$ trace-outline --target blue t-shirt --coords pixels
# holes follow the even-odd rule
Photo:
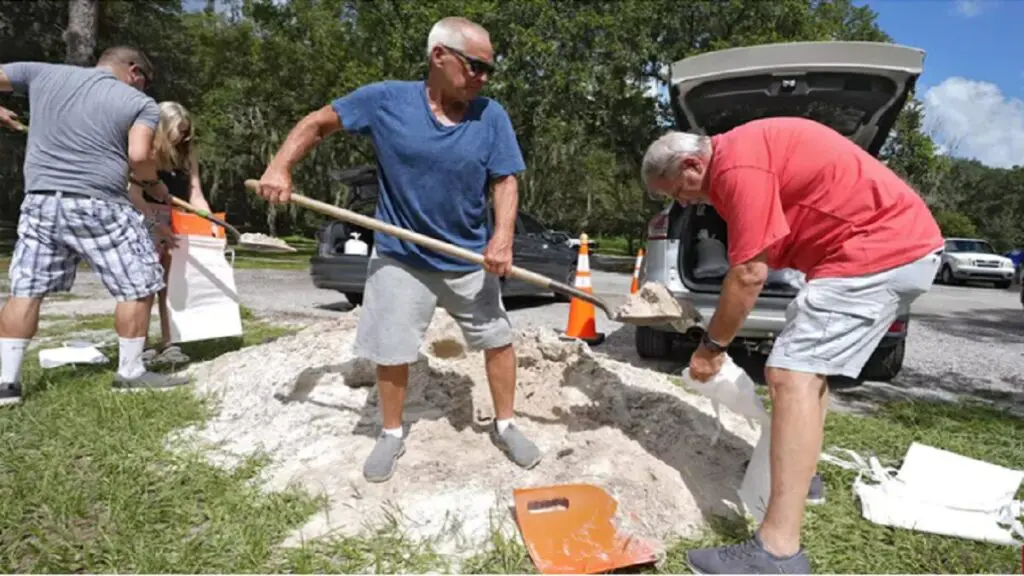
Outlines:
[[[380,192],[375,216],[384,222],[440,239],[482,254],[489,237],[487,218],[489,182],[492,178],[522,172],[525,166],[510,119],[502,106],[490,98],[479,97],[471,102],[463,120],[454,126],[442,125],[430,110],[424,81],[383,81],[363,86],[331,103],[347,132],[370,136],[375,149]],[[375,233],[376,251],[414,267],[448,271],[468,271],[476,269],[476,265],[399,240],[387,234]]]

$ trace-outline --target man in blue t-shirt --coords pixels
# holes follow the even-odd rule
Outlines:
[[[516,174],[526,169],[510,120],[500,103],[477,94],[493,73],[493,51],[487,30],[465,18],[449,17],[436,22],[428,37],[429,72],[426,81],[383,81],[363,86],[301,119],[262,175],[259,194],[271,202],[288,202],[291,192],[291,169],[320,139],[341,130],[370,137],[376,151],[380,192],[375,216],[382,221],[440,239],[485,255],[485,269],[383,234],[375,234],[356,342],[356,353],[376,363],[383,429],[363,468],[367,481],[388,481],[405,450],[402,417],[410,363],[415,362],[436,305],[445,308],[458,323],[470,348],[483,351],[497,419],[489,437],[519,465],[528,469],[540,462],[540,451],[513,422],[516,362],[510,323],[502,304],[499,279],[510,271],[518,199]],[[494,196],[494,234],[488,239],[488,190]]]

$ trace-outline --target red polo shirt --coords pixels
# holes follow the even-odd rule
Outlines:
[[[863,276],[913,262],[944,245],[941,231],[921,197],[894,172],[841,134],[813,120],[786,117],[755,120],[712,138],[713,156],[706,179],[710,201],[727,225],[730,264],[742,263],[767,250],[770,268],[794,268],[807,274],[807,278]]]

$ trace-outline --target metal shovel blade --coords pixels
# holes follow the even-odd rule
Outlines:
[[[653,547],[640,539],[618,533],[612,521],[617,508],[617,502],[601,488],[590,484],[568,484],[514,490],[516,520],[531,559],[542,574],[592,574],[638,565],[654,563],[657,558]]]

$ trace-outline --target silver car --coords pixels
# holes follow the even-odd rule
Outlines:
[[[886,43],[860,42],[809,42],[761,45],[705,53],[675,62],[671,69],[670,97],[677,129],[714,135],[756,118],[775,116],[805,116],[830,126],[877,156],[923,69],[924,51]],[[683,206],[673,202],[648,222],[646,254],[640,274],[642,281],[663,282],[681,303],[696,310],[700,323],[683,331],[673,326],[640,327],[636,329],[635,348],[641,357],[664,358],[674,355],[673,344],[681,344],[685,358],[695,349],[705,325],[717,306],[724,269],[715,274],[695,274],[699,238],[712,237],[728,245],[726,224],[710,205]],[[766,354],[785,323],[785,309],[800,288],[800,281],[774,279],[787,271],[774,271],[735,340],[752,351]],[[854,383],[864,380],[890,381],[902,368],[909,317],[899,317]]]

